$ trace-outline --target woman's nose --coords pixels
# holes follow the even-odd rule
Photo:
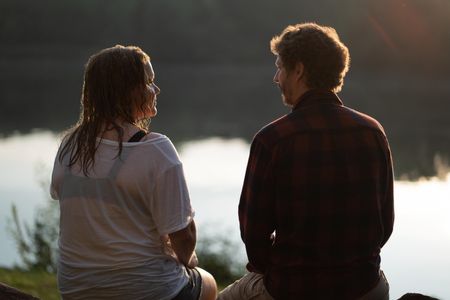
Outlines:
[[[160,94],[161,91],[159,87],[155,84],[154,85],[155,91],[157,95]]]

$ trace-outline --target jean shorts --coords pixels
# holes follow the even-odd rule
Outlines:
[[[200,274],[198,270],[194,268],[195,269],[186,268],[186,270],[189,276],[189,280],[185,287],[171,300],[197,300],[201,297],[200,296],[202,285],[202,279]]]

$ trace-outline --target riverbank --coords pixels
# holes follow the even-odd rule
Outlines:
[[[17,269],[0,268],[0,282],[17,289],[23,292],[31,295],[38,298],[48,300],[55,300],[60,299],[57,289],[56,275],[52,274],[42,271],[24,271]]]

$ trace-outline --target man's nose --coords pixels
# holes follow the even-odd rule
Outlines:
[[[278,77],[279,73],[279,71],[275,71],[277,72],[275,73],[273,78],[273,82],[277,84],[279,83]]]

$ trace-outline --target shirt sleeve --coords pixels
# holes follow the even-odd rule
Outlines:
[[[171,167],[165,171],[157,178],[153,200],[151,206],[152,215],[160,235],[165,235],[175,232],[184,228],[190,223],[194,216],[194,212],[191,206],[189,195],[181,162],[180,163]]]
[[[386,170],[386,189],[384,198],[381,204],[381,210],[383,226],[383,232],[384,230],[382,245],[383,247],[393,232],[394,218],[395,215],[394,210],[394,178],[392,157],[389,145],[387,139],[384,134],[382,141],[385,150]]]
[[[261,273],[265,272],[269,259],[270,251],[272,244],[271,234],[275,231],[275,201],[274,184],[272,174],[272,154],[266,146],[255,138],[251,145],[250,154],[239,205],[239,216],[241,236],[246,248],[249,263],[247,267],[250,271]]]

